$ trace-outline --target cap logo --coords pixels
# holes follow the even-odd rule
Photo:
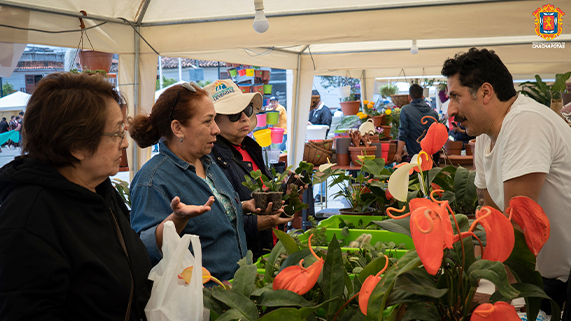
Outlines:
[[[227,95],[231,94],[236,92],[233,86],[230,85],[223,81],[219,80],[214,83],[214,84],[212,88],[212,98],[214,102],[215,102],[224,97]]]

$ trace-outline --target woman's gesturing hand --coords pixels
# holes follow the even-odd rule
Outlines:
[[[181,202],[179,196],[175,196],[171,202],[171,208],[175,216],[183,220],[187,220],[194,217],[201,215],[211,210],[211,206],[215,200],[214,196],[210,196],[207,202],[203,205],[187,205]]]

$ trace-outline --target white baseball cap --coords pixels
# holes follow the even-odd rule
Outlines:
[[[255,93],[243,93],[237,85],[232,80],[226,79],[224,80],[217,80],[203,88],[208,94],[209,98],[213,101],[216,113],[224,115],[230,115],[239,113],[245,109],[251,101],[253,104],[255,113],[259,113],[261,111],[263,103],[263,98],[261,94],[257,92]]]

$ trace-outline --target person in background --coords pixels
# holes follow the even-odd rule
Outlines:
[[[569,230],[571,223],[571,161],[571,129],[564,120],[550,109],[530,98],[515,92],[512,76],[497,54],[493,50],[471,48],[468,52],[456,55],[444,62],[441,74],[447,77],[450,102],[447,113],[472,136],[477,136],[474,160],[476,167],[475,183],[481,205],[492,206],[504,212],[514,196],[526,196],[537,202],[543,209],[550,221],[550,237],[537,256],[536,267],[543,278],[544,291],[562,307],[568,296],[568,279],[571,269],[571,234]],[[550,314],[551,310],[549,301],[543,299],[541,309]],[[571,319],[567,301],[563,320]]]
[[[286,149],[287,133],[287,113],[285,107],[283,107],[275,96],[272,96],[270,99],[269,109],[268,107],[267,111],[279,111],[279,117],[278,124],[277,124],[272,127],[283,128],[284,130],[284,134],[282,143],[279,146],[280,151],[285,151]]]
[[[452,136],[454,139],[454,141],[462,141],[463,143],[463,148],[466,148],[466,145],[470,140],[475,138],[475,136],[471,136],[467,134],[466,128],[460,125],[453,121],[452,124],[453,128],[449,130],[449,136]]]
[[[24,141],[22,155],[0,169],[0,286],[0,320],[146,320],[144,309],[150,296],[151,286],[148,276],[151,264],[143,243],[129,225],[129,211],[108,177],[118,174],[123,149],[127,148],[126,130],[122,110],[126,108],[120,95],[104,77],[67,73],[52,73],[41,80],[29,100],[23,130]]]
[[[24,119],[24,113],[25,112],[21,111],[19,113],[19,121],[18,119],[19,127],[21,129],[18,129],[19,133],[19,141],[22,141],[22,130],[21,130]]]
[[[325,125],[330,127],[332,122],[332,114],[329,108],[321,101],[319,92],[317,90],[313,90],[312,93],[310,112],[308,121],[308,125]],[[327,133],[330,132],[328,128]]]
[[[153,265],[158,263],[162,257],[161,249],[164,223],[172,220],[179,234],[193,234],[199,236],[202,248],[203,266],[210,271],[212,275],[221,280],[228,280],[233,278],[238,266],[237,262],[247,254],[247,247],[243,221],[243,212],[261,213],[262,209],[256,209],[254,200],[241,202],[237,194],[225,174],[209,155],[213,147],[220,130],[215,121],[216,112],[214,106],[207,93],[196,84],[183,83],[169,88],[162,93],[153,107],[150,116],[139,115],[130,121],[130,134],[141,148],[146,148],[159,142],[159,153],[151,158],[137,173],[131,182],[130,189],[132,203],[131,214],[131,225],[140,236],[146,246]]]
[[[262,96],[258,93],[242,93],[236,84],[230,80],[220,80],[208,85],[204,88],[213,102],[216,113],[215,121],[220,129],[220,133],[217,138],[211,153],[211,156],[222,170],[239,196],[240,201],[247,201],[252,199],[251,192],[243,183],[253,170],[259,170],[268,177],[272,177],[271,171],[265,166],[261,148],[255,140],[247,136],[250,129],[250,116],[262,106]],[[259,257],[270,252],[274,245],[272,229],[278,226],[293,220],[293,218],[280,218],[283,209],[270,215],[250,215],[251,213],[244,212],[244,226],[248,249],[252,251],[255,260]]]
[[[422,118],[426,116],[431,116],[438,121],[438,115],[425,101],[423,95],[423,88],[417,84],[413,84],[409,89],[409,97],[411,102],[401,108],[397,150],[394,159],[399,164],[402,160],[404,147],[406,146],[408,154],[408,163],[413,155],[417,154],[422,150],[419,138],[422,138],[434,120],[430,119],[426,119],[426,124],[421,123]],[[432,155],[435,164],[437,165],[439,160],[439,153]]]
[[[0,133],[4,133],[8,131],[9,129],[9,125],[6,119],[6,117],[2,117],[2,120],[0,122]]]

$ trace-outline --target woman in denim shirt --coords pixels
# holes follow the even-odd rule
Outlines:
[[[132,201],[131,216],[131,225],[140,236],[147,248],[153,264],[157,264],[162,257],[161,251],[163,227],[164,222],[172,220],[179,234],[192,234],[199,235],[202,247],[203,265],[216,277],[222,280],[232,279],[238,267],[237,262],[246,255],[247,248],[242,219],[243,211],[262,212],[254,206],[254,200],[241,203],[230,183],[216,164],[209,156],[219,130],[214,120],[215,114],[214,107],[205,91],[195,84],[186,83],[168,89],[161,95],[153,107],[150,116],[138,115],[130,123],[130,134],[139,146],[143,148],[154,145],[160,140],[160,152],[145,164],[137,173],[132,181],[130,189]]]

